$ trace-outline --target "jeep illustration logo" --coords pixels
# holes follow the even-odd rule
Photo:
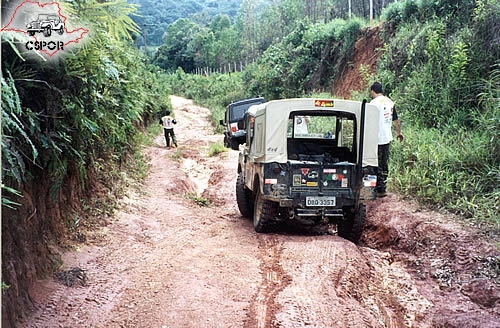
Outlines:
[[[3,32],[20,33],[24,34],[24,41],[23,46],[19,46],[21,52],[34,51],[51,57],[58,53],[79,43],[90,30],[80,27],[72,29],[68,27],[69,23],[64,15],[58,2],[48,2],[24,0],[15,7],[9,15],[1,14],[5,17],[10,17],[7,25],[3,26],[1,30]]]
[[[27,31],[30,36],[34,36],[38,32],[43,32],[44,37],[50,37],[53,31],[57,31],[58,34],[61,35],[64,33],[64,24],[60,17],[56,14],[39,14],[37,20],[30,22],[27,26]]]

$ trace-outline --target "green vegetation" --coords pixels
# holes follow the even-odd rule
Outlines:
[[[499,45],[494,46],[494,36],[489,29],[497,25],[500,18],[500,6],[497,1],[475,1],[461,1],[461,6],[454,6],[454,2],[407,1],[390,6],[385,13],[386,20],[395,27],[395,36],[387,40],[385,52],[380,61],[380,67],[374,79],[382,81],[397,104],[404,126],[406,140],[403,145],[394,145],[391,164],[392,176],[391,187],[404,194],[440,208],[457,212],[465,216],[500,224],[500,191],[499,187],[500,175],[500,113],[499,104],[500,86]]]
[[[2,292],[5,290],[9,289],[10,287],[11,286],[2,281],[1,284],[1,288]]]
[[[347,51],[351,45],[349,41],[350,33],[356,30],[355,26],[331,23],[337,21],[359,17],[363,20],[369,18],[369,3],[365,1],[352,1],[351,14],[345,0],[318,1],[290,0],[273,1],[263,0],[258,1],[252,0],[234,1],[233,9],[238,5],[239,9],[236,14],[221,9],[217,13],[200,15],[185,15],[166,24],[167,11],[172,12],[183,6],[191,7],[195,1],[191,1],[181,4],[172,4],[168,1],[154,4],[147,0],[139,0],[143,5],[140,9],[147,17],[135,19],[141,21],[147,21],[152,24],[139,23],[142,28],[143,39],[147,35],[162,35],[162,40],[156,37],[158,50],[152,57],[154,62],[167,71],[174,72],[179,66],[187,73],[202,72],[228,72],[241,71],[241,66],[246,66],[254,62],[284,39],[290,39],[277,52],[285,60],[288,56],[292,61],[280,63],[286,68],[286,63],[295,66],[290,78],[295,82],[294,78],[302,78],[302,74],[317,64],[308,60],[322,57],[335,57],[335,51]],[[373,1],[375,17],[379,16],[382,7],[395,0]],[[329,37],[334,37],[339,43],[330,52],[325,43]],[[192,12],[203,11],[207,4],[199,0]],[[338,29],[335,37],[332,30],[334,25],[340,28],[353,29],[344,34]],[[338,63],[347,58],[329,58]],[[298,49],[287,47],[292,42]],[[276,51],[267,56],[276,57]],[[217,2],[220,7],[228,4]]]
[[[332,78],[349,59],[362,23],[356,19],[346,21],[338,19],[325,24],[313,24],[303,21],[281,42],[269,47],[258,61],[246,69],[243,76],[243,82],[251,94],[260,94],[267,99],[290,98],[310,93],[319,89],[329,89],[329,85]]]
[[[205,207],[210,205],[210,201],[205,198],[198,196],[197,194],[193,192],[188,192],[190,193],[185,193],[184,196],[187,199],[191,200],[201,207]]]
[[[182,18],[189,18],[194,21],[204,24],[209,18],[219,15],[226,15],[233,20],[236,16],[242,0],[227,0],[223,1],[207,0],[176,1],[172,0],[157,1],[155,0],[131,0],[130,3],[139,4],[139,14],[133,17],[134,21],[142,28],[142,36],[137,36],[136,43],[140,46],[144,46],[144,38],[147,38],[147,47],[161,45],[163,41],[163,35],[171,24]]]
[[[209,147],[208,148],[208,156],[214,156],[221,153],[226,152],[227,150],[223,144],[224,143],[217,142],[219,143],[210,143]]]
[[[2,63],[3,76],[2,81],[2,180],[11,188],[38,178],[41,168],[49,174],[52,198],[56,200],[65,179],[76,170],[84,189],[90,172],[98,172],[122,164],[129,154],[134,152],[134,136],[141,132],[140,127],[154,121],[160,105],[169,96],[165,76],[157,72],[157,67],[146,65],[137,50],[130,46],[131,34],[136,32],[137,28],[128,15],[135,9],[124,1],[101,4],[95,1],[68,4],[67,10],[77,15],[93,29],[94,36],[77,51],[65,54],[64,60],[44,62],[32,59],[12,46],[3,46]],[[10,35],[2,34],[2,41],[7,41]]]
[[[108,1],[89,0],[62,2],[64,12],[91,29],[92,35],[87,42],[56,60],[43,60],[42,54],[31,56],[20,46],[27,41],[20,33],[2,32],[2,234],[15,243],[2,245],[2,291],[9,299],[3,312],[15,317],[27,293],[19,288],[60,265],[59,260],[50,258],[47,244],[61,237],[61,226],[73,231],[85,224],[86,215],[110,216],[131,177],[141,180],[147,175],[147,163],[140,153],[140,145],[150,145],[161,130],[157,116],[171,105],[167,98],[172,94],[183,96],[211,109],[213,126],[221,134],[225,107],[232,101],[263,95],[268,100],[289,97],[331,97],[332,83],[351,63],[354,46],[360,36],[366,36],[368,1],[354,1],[350,19],[344,0],[315,1],[295,0],[267,1],[186,1],[182,2],[137,0],[149,14],[138,16],[137,7],[124,0]],[[407,0],[395,2],[388,0],[377,27],[384,45],[375,55],[381,53],[375,73],[366,65],[359,68],[363,86],[377,80],[382,82],[386,93],[396,102],[406,138],[404,143],[393,142],[389,188],[407,197],[437,208],[457,213],[476,222],[500,223],[500,44],[500,3],[496,0]],[[150,49],[158,48],[154,56],[147,57],[137,47],[147,38],[151,37]],[[192,193],[185,196],[201,206],[210,206],[209,200]],[[211,144],[207,152],[212,157],[224,150],[221,144]],[[357,90],[352,96],[356,99],[369,98],[366,90]],[[170,154],[170,158],[182,160],[183,147]],[[110,199],[99,199],[96,189],[108,195]],[[376,1],[375,16],[381,13],[380,1]],[[28,253],[38,259],[21,258]]]
[[[112,214],[131,176],[139,179],[145,176],[147,169],[145,161],[138,153],[138,137],[146,126],[157,122],[158,114],[170,94],[166,77],[156,66],[151,65],[130,42],[138,29],[130,18],[136,8],[123,0],[108,2],[91,0],[60,3],[64,13],[71,16],[71,23],[79,23],[93,31],[86,42],[56,58],[46,59],[42,55],[27,51],[23,46],[27,40],[22,33],[2,32],[2,239],[9,241],[2,244],[2,291],[8,302],[2,310],[2,318],[11,325],[25,310],[29,297],[27,287],[29,283],[58,269],[63,262],[48,248],[66,238],[67,234],[78,236],[78,227],[90,225],[88,218],[95,214],[100,220]]]

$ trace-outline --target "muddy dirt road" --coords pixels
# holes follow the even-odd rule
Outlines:
[[[500,253],[493,243],[471,228],[458,225],[449,217],[426,210],[393,195],[367,203],[368,224],[359,247],[337,236],[291,232],[255,234],[251,222],[240,217],[234,195],[238,152],[232,150],[210,157],[207,152],[210,143],[222,141],[222,135],[215,135],[208,121],[209,111],[179,97],[172,97],[179,148],[167,149],[162,135],[157,136],[154,145],[143,150],[150,160],[150,171],[144,185],[131,187],[118,212],[103,227],[87,234],[86,242],[77,244],[74,251],[64,254],[64,269],[81,268],[85,277],[69,287],[54,279],[37,282],[33,293],[38,309],[19,327],[223,327],[265,328],[271,327],[500,327]],[[204,199],[211,203],[203,207]]]

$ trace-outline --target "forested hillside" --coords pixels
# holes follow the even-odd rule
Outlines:
[[[303,28],[311,24],[326,25],[338,19],[360,18],[366,20],[373,20],[379,17],[382,10],[395,0],[379,1],[372,1],[374,6],[370,7],[370,2],[362,0],[356,1],[331,0],[327,1],[309,0],[283,0],[279,1],[253,0],[243,0],[235,18],[222,13],[214,16],[206,16],[193,18],[189,16],[176,21],[169,25],[160,27],[164,34],[163,41],[158,50],[151,53],[154,63],[170,72],[174,71],[179,67],[188,73],[199,71],[217,71],[221,72],[234,71],[254,61],[267,49],[289,37],[292,32],[303,33],[294,30]],[[311,31],[310,33],[324,33],[320,36],[310,35],[312,43],[314,38],[326,37],[325,31]],[[146,25],[141,33],[150,35],[150,28]],[[158,14],[152,14],[151,21],[155,20]]]
[[[138,12],[132,18],[142,30],[141,36],[137,36],[137,44],[144,47],[144,39],[146,39],[147,44],[154,47],[162,44],[164,35],[167,30],[169,25],[181,18],[188,18],[202,25],[206,25],[214,17],[218,15],[226,15],[232,19],[236,17],[242,0],[227,0],[223,1],[209,0],[174,1],[170,0],[166,1],[156,0],[130,0],[129,3],[138,5]]]
[[[94,226],[91,214],[111,215],[122,185],[130,174],[140,176],[147,173],[136,147],[145,128],[156,121],[170,93],[185,96],[211,108],[214,125],[222,118],[223,108],[232,100],[258,95],[271,99],[317,95],[332,97],[368,98],[366,87],[373,81],[381,81],[387,94],[394,100],[401,118],[405,142],[394,145],[390,163],[390,190],[435,208],[460,214],[464,219],[494,227],[491,233],[498,233],[500,205],[500,3],[496,0],[436,0],[374,1],[374,20],[370,21],[369,1],[353,0],[350,12],[346,1],[285,0],[268,2],[260,1],[138,1],[140,9],[123,0],[112,1],[65,1],[64,9],[93,29],[90,40],[85,46],[56,61],[30,59],[15,46],[26,41],[16,33],[2,31],[2,293],[2,326],[9,327],[30,308],[29,285],[38,278],[52,274],[61,264],[60,248],[65,238],[83,238],[78,232],[81,225]],[[347,95],[335,94],[346,73],[355,67],[359,78],[358,88]],[[377,45],[365,62],[353,62],[357,41],[374,39]],[[145,38],[160,47],[148,57],[138,47]],[[13,4],[9,1],[2,1],[2,9]]]

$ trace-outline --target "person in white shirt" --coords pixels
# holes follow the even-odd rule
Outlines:
[[[306,135],[308,134],[308,130],[307,125],[310,121],[310,117],[308,116],[296,116],[295,119],[295,126],[294,130],[296,135]]]
[[[374,82],[370,88],[370,95],[372,99],[370,103],[376,106],[379,111],[379,123],[378,146],[378,159],[377,182],[377,186],[375,187],[376,197],[386,197],[386,186],[388,174],[388,163],[390,147],[390,143],[393,139],[392,134],[392,125],[394,124],[396,131],[397,139],[402,142],[404,139],[401,129],[400,119],[398,117],[394,103],[391,99],[386,96],[384,96],[382,86],[379,82]]]
[[[166,142],[166,147],[170,147],[170,136],[172,139],[173,144],[176,148],[178,146],[174,130],[174,126],[177,122],[174,118],[170,116],[170,112],[168,109],[165,113],[165,114],[166,115],[161,118],[159,123],[163,125],[164,130],[164,134]]]

